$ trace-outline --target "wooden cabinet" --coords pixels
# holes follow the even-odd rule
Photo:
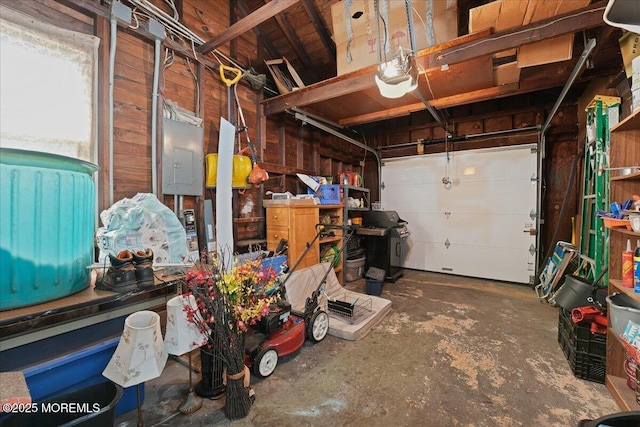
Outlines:
[[[609,327],[607,331],[606,374],[606,386],[623,411],[640,410],[640,406],[636,403],[634,391],[627,386],[624,364],[626,353],[619,337]],[[610,168],[616,168],[631,166],[640,163],[640,110],[631,115],[611,129]],[[621,283],[622,270],[621,261],[621,255],[626,246],[627,238],[632,242],[632,248],[636,247],[636,240],[640,239],[640,234],[623,228],[612,228],[610,232],[609,245],[609,294],[616,292],[623,292],[640,302],[640,294],[636,294],[632,288],[623,287]],[[610,176],[610,201],[624,202],[634,194],[640,194],[640,171],[631,174],[622,176]]]
[[[325,247],[334,245],[341,247],[342,232],[336,228],[333,236],[321,236],[314,241],[317,231],[316,225],[321,224],[321,215],[332,223],[340,226],[343,221],[343,205],[324,205],[296,204],[295,201],[287,200],[283,204],[271,203],[265,203],[266,213],[267,250],[275,250],[282,238],[288,241],[288,264],[291,269],[300,259],[297,270],[319,263],[322,251]],[[335,269],[339,280],[342,284],[342,263]],[[307,245],[310,245],[309,250],[304,254]]]
[[[291,269],[303,254],[306,248],[306,244],[311,242],[316,235],[315,226],[319,220],[318,210],[316,206],[302,205],[289,205],[287,206],[279,206],[267,207],[266,214],[267,242],[267,250],[274,250],[282,239],[286,239],[288,243],[288,262]],[[304,256],[297,268],[299,269],[313,265],[317,263],[319,259],[319,248],[317,244],[313,244]]]

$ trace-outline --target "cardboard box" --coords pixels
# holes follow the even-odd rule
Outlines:
[[[632,78],[632,62],[634,58],[640,55],[640,35],[631,32],[627,32],[619,39],[620,49],[623,60],[625,71],[627,78]]]
[[[491,28],[496,32],[504,31],[560,15],[585,7],[589,4],[589,0],[498,0],[469,10],[469,32],[472,33]],[[521,68],[572,59],[574,34],[567,34],[550,40],[545,40],[521,46],[518,50],[517,55],[518,67]],[[515,54],[512,49],[494,55],[498,58]]]
[[[346,17],[345,2],[339,2],[332,5],[333,37],[336,44],[337,56],[337,76],[350,72],[378,63],[378,45],[383,48],[382,43],[378,43],[374,13],[374,0],[354,0],[349,10],[349,21],[352,31],[352,39],[349,43]],[[417,51],[458,37],[457,18],[457,0],[433,0],[432,19],[428,20],[426,14],[427,2],[412,2],[413,9],[414,33]],[[381,19],[379,22],[381,39],[388,33],[389,47],[388,52],[383,51],[383,61],[395,55],[400,47],[410,49],[411,45],[405,6],[405,1],[387,1],[388,7],[388,23],[385,28]]]
[[[524,18],[528,5],[528,0],[518,1],[505,1],[499,0],[469,10],[469,34],[492,28],[494,32],[500,32],[512,28],[522,26]],[[495,54],[494,57],[499,58],[516,55],[518,50],[514,48]]]
[[[517,66],[522,68],[567,60],[572,58],[574,34],[566,34],[550,39],[524,45],[519,48]]]
[[[504,64],[494,67],[494,86],[497,86],[515,83],[519,82],[520,72],[520,68],[518,68],[516,61]]]

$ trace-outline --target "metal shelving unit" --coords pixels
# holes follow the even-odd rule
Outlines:
[[[370,210],[371,206],[370,199],[370,190],[367,188],[348,185],[340,185],[343,204],[343,218],[346,224],[350,219],[353,224],[354,218],[358,218],[362,221],[364,213]],[[346,262],[350,255],[357,254],[360,248],[359,237],[354,233],[344,253],[342,261],[342,270],[346,272],[347,267]],[[362,199],[362,207],[353,207],[349,205],[349,197],[353,197],[355,199]]]

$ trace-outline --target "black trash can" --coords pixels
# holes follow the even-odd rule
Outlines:
[[[124,390],[118,385],[110,381],[106,381],[54,396],[42,402],[35,402],[30,413],[13,413],[0,421],[0,427],[70,427],[75,426],[98,427],[113,427],[115,423],[115,406],[122,396]]]

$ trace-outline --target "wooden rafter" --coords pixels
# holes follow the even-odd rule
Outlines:
[[[313,25],[328,53],[328,55],[333,65],[336,65],[336,46],[326,26],[317,10],[313,1],[311,0],[301,0],[301,3],[307,14],[310,18]]]
[[[606,4],[605,0],[570,13],[554,17],[525,26],[513,33],[505,32],[493,34],[486,32],[474,33],[418,52],[416,60],[420,67],[426,70],[482,57],[537,41],[551,38],[565,34],[578,32],[603,25],[602,15]],[[377,70],[375,65],[363,69],[314,84],[293,92],[263,101],[265,115],[276,114],[292,107],[302,107],[324,101],[332,100],[351,93],[367,89],[374,86],[374,76]],[[500,90],[488,88],[489,92]]]
[[[209,40],[196,49],[200,53],[207,53],[221,45],[251,30],[258,25],[268,19],[273,17],[299,2],[299,0],[271,0],[271,1],[244,18],[234,24],[217,36]]]
[[[305,87],[288,94],[268,99],[263,102],[266,115],[278,113],[295,106],[302,106],[337,98],[344,95],[374,87],[375,83],[374,77],[377,72],[377,66],[373,65],[368,67]],[[468,41],[479,40],[490,35],[490,30],[484,31],[461,37],[437,46],[421,51],[420,54],[424,54],[432,51],[436,51],[444,46],[454,46],[459,45]]]
[[[109,10],[107,6],[103,6],[98,2],[87,0],[57,0],[62,4],[76,10],[95,16],[100,16],[104,18],[109,18],[110,16]]]
[[[266,36],[264,32],[258,27],[254,27],[253,31],[262,43],[270,56],[276,58],[282,56],[278,50],[273,44]],[[237,0],[237,6],[240,13],[244,16],[248,16],[250,13],[245,1],[243,0]]]
[[[603,15],[607,1],[602,1],[581,9],[530,24],[522,27],[516,31],[505,31],[494,34],[480,41],[468,43],[436,52],[431,52],[425,55],[418,55],[420,64],[426,69],[465,61],[471,59],[500,52],[538,41],[553,38],[565,34],[574,33],[603,25]]]
[[[293,50],[301,61],[304,67],[310,70],[313,70],[313,62],[295,33],[292,29],[294,27],[289,22],[284,14],[275,15],[274,18]]]
[[[429,103],[435,108],[440,109],[447,108],[516,95],[562,86],[566,81],[578,60],[573,59],[559,66],[555,64],[547,64],[539,67],[534,76],[516,83],[492,87],[430,100]],[[411,102],[410,104],[373,113],[350,117],[337,122],[343,126],[349,126],[389,119],[406,115],[418,111],[425,110],[423,102]]]

